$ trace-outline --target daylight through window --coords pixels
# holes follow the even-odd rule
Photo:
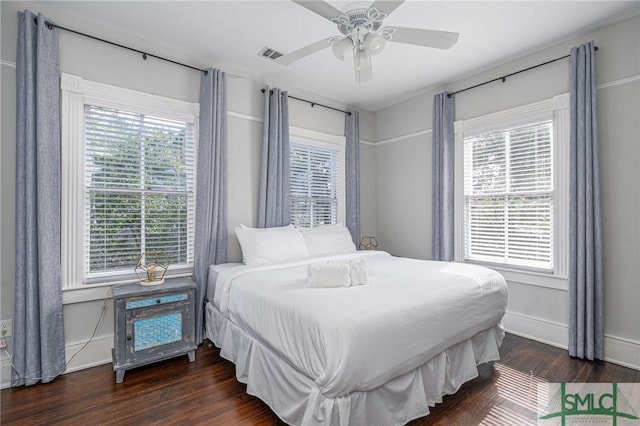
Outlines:
[[[131,272],[142,251],[159,250],[168,255],[173,266],[190,266],[193,261],[194,188],[193,181],[194,157],[193,148],[194,131],[193,124],[92,105],[85,105],[85,276],[123,271]]]
[[[552,120],[465,137],[464,142],[465,254],[465,259],[545,269],[553,269],[553,209]]]
[[[338,220],[338,150],[311,145],[292,143],[290,145],[290,175],[292,218],[292,223],[297,226],[306,227],[311,227],[328,224],[335,224]]]

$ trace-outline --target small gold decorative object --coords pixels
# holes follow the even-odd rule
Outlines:
[[[359,248],[362,250],[376,250],[378,246],[378,243],[375,237],[371,236],[363,236],[359,244]]]
[[[151,251],[143,252],[136,263],[135,272],[142,286],[147,286],[159,285],[164,283],[164,278],[169,265],[169,259],[165,252],[158,250],[153,250]]]

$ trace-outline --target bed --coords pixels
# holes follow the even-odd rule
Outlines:
[[[263,400],[285,423],[299,425],[397,425],[427,415],[430,407],[441,401],[443,395],[452,394],[465,382],[478,376],[477,365],[499,359],[498,350],[505,333],[501,322],[506,309],[507,291],[504,278],[493,270],[475,265],[399,258],[380,251],[356,251],[343,228],[320,229],[308,234],[287,226],[270,232],[250,230],[251,240],[237,233],[242,246],[244,263],[210,266],[206,311],[206,335],[220,350],[221,356],[235,363],[237,380],[247,384],[247,392]],[[342,265],[356,262],[366,269],[366,285],[349,286],[309,287],[312,265]],[[284,238],[276,233],[292,234]]]

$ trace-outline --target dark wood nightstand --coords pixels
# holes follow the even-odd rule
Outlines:
[[[194,362],[196,346],[195,339],[195,283],[188,278],[166,279],[164,284],[153,286],[143,286],[137,283],[113,287],[114,309],[114,347],[112,351],[113,367],[116,374],[116,383],[122,383],[126,370],[169,358],[187,354],[190,362]]]

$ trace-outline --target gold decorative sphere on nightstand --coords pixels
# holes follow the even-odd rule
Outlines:
[[[359,244],[359,248],[362,250],[376,250],[378,246],[378,243],[375,237],[371,236],[363,236]]]
[[[135,268],[135,272],[139,280],[141,285],[146,286],[159,285],[164,283],[164,278],[169,265],[169,259],[166,253],[159,250],[150,250],[142,253],[137,262]]]

